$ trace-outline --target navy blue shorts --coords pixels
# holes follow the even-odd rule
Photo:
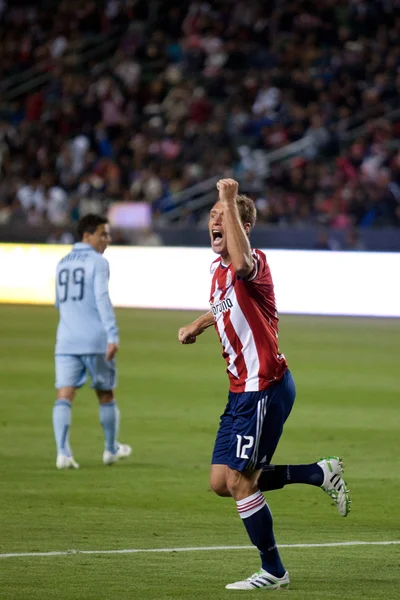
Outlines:
[[[240,472],[259,469],[270,463],[282,433],[284,424],[290,413],[295,399],[295,385],[290,371],[288,369],[281,380],[266,390],[257,392],[229,393],[228,400],[225,411],[221,417],[213,452],[211,464],[223,464]]]

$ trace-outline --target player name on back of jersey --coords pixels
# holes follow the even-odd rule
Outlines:
[[[64,263],[72,261],[80,261],[84,262],[89,254],[86,252],[79,252],[73,251],[60,260],[60,263]]]

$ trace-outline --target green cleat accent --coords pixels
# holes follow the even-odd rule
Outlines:
[[[320,459],[317,464],[321,467],[324,474],[324,480],[321,488],[330,496],[337,508],[341,516],[346,517],[349,513],[351,509],[350,505],[351,503],[349,490],[346,483],[343,478],[343,463],[342,459],[336,456],[331,456]]]

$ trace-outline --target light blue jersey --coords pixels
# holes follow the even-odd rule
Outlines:
[[[75,243],[71,252],[58,263],[56,274],[56,306],[59,310],[60,314],[55,351],[56,355],[65,354],[73,355],[106,354],[107,343],[118,343],[118,330],[114,312],[108,292],[109,268],[108,261],[88,244],[84,243]]]

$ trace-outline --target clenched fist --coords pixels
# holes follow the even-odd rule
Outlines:
[[[234,202],[238,194],[238,190],[239,186],[238,182],[232,179],[228,178],[229,179],[223,179],[219,180],[216,186],[219,192],[219,197],[222,202]]]
[[[195,331],[193,326],[189,325],[190,326],[183,327],[179,329],[178,336],[179,342],[182,344],[192,344],[196,342],[196,336]]]

